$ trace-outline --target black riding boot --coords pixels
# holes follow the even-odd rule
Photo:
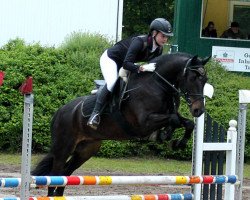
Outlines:
[[[100,93],[98,90],[97,94],[97,98],[96,101],[95,106],[91,115],[87,123],[87,125],[94,129],[98,129],[97,128],[100,122],[100,113],[105,103],[108,98],[109,93],[110,93],[107,88],[107,87],[106,83],[105,86],[101,89]]]

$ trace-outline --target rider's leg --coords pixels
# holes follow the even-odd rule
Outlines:
[[[97,97],[96,101],[95,106],[91,115],[88,121],[87,125],[91,126],[93,129],[97,129],[98,124],[99,126],[100,120],[100,113],[104,105],[107,100],[109,93],[110,93],[107,88],[107,87],[106,83],[105,86],[101,89],[102,90],[97,92]]]
[[[100,122],[100,113],[104,105],[107,100],[110,93],[111,93],[118,76],[117,67],[116,63],[111,59],[108,57],[107,52],[106,50],[101,57],[100,60],[100,64],[102,73],[104,78],[106,82],[105,86],[103,87],[101,91],[97,93],[97,98],[95,106],[93,111],[88,121],[87,125],[91,126],[93,129],[97,129],[98,126]]]

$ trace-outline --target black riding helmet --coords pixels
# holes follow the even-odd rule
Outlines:
[[[168,36],[173,36],[172,27],[170,23],[166,19],[162,18],[157,18],[153,20],[150,25],[150,32],[152,32],[154,30],[159,31],[165,35]]]

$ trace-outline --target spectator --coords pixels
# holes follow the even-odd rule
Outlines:
[[[217,31],[216,31],[214,23],[211,21],[210,20],[207,26],[208,27],[205,27],[202,31],[202,36],[205,37],[217,37]]]
[[[232,21],[231,26],[228,30],[224,31],[222,35],[221,34],[221,38],[237,39],[246,39],[246,38],[245,34],[242,33],[239,27],[239,23],[237,22],[233,22]]]

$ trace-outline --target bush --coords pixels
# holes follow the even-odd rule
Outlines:
[[[99,35],[95,35],[75,33],[67,38],[64,44],[60,48],[46,47],[42,47],[38,44],[26,45],[24,41],[19,39],[12,40],[0,49],[0,68],[6,74],[3,86],[1,87],[0,100],[0,131],[1,135],[0,144],[0,150],[11,151],[20,151],[21,147],[22,129],[22,124],[23,102],[23,97],[19,94],[18,89],[27,76],[33,76],[33,92],[35,96],[34,105],[33,136],[33,149],[36,151],[46,151],[50,145],[50,130],[49,132],[51,118],[55,111],[61,106],[67,102],[78,96],[82,96],[88,93],[94,85],[93,82],[94,79],[100,78],[99,57],[106,47],[110,46],[109,42]]]

